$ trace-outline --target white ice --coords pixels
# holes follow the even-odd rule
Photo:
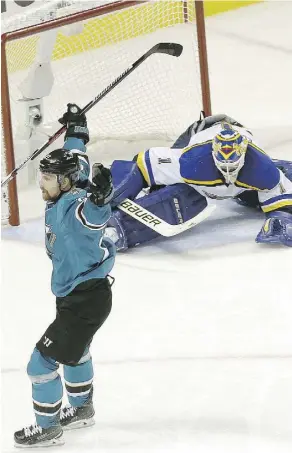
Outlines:
[[[53,451],[94,451],[102,453],[150,452],[157,453],[290,453],[292,449],[292,300],[291,292],[292,249],[283,247],[258,245],[253,241],[263,222],[263,215],[228,202],[220,202],[215,215],[205,223],[179,237],[159,241],[118,256],[113,274],[116,279],[112,313],[95,338],[92,348],[95,371],[95,390],[96,426],[86,430],[66,433],[66,445]],[[207,22],[210,67],[214,111],[225,111],[257,130],[265,147],[273,157],[291,159],[292,134],[291,127],[292,34],[290,30],[292,2],[271,2],[210,18]],[[30,384],[24,370],[34,344],[54,317],[54,299],[50,291],[50,263],[46,256],[42,242],[42,218],[23,223],[20,228],[5,228],[2,232],[2,310],[1,337],[2,389],[2,452],[13,452],[13,431],[33,421]]]

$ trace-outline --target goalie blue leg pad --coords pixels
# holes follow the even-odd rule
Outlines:
[[[193,188],[185,184],[176,184],[171,186],[167,186],[135,200],[136,203],[148,210],[170,224],[175,225],[183,223],[199,214],[207,205],[207,200]],[[138,245],[149,241],[160,236],[157,232],[152,230],[122,211],[115,209],[108,225],[116,228],[120,238],[123,237],[124,243],[124,249],[128,247],[134,247]]]
[[[112,163],[111,170],[114,189],[114,195],[111,201],[111,205],[114,207],[121,203],[125,198],[133,199],[137,196],[144,186],[144,182],[143,177],[136,163],[137,162],[130,161],[116,160]]]

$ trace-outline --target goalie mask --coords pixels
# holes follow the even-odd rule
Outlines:
[[[39,185],[42,191],[44,201],[55,200],[62,194],[60,193],[70,190],[72,186],[79,180],[79,164],[78,155],[69,151],[62,149],[57,149],[46,156],[40,161],[39,168]]]
[[[224,128],[214,137],[212,144],[212,153],[215,165],[225,178],[226,183],[233,183],[236,181],[239,171],[244,166],[245,156],[248,144],[248,139],[244,137],[234,130],[232,128],[229,124],[226,124]]]

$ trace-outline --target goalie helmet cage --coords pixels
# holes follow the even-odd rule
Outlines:
[[[14,150],[11,108],[9,88],[9,79],[7,59],[7,43],[20,39],[29,37],[33,35],[64,26],[74,24],[127,9],[138,7],[144,4],[157,3],[149,0],[129,1],[117,1],[61,17],[53,20],[49,20],[41,23],[2,34],[1,39],[1,103],[2,125],[2,153],[1,163],[2,167],[2,177],[4,172],[8,175],[16,166]],[[191,2],[195,12],[196,29],[197,41],[196,45],[198,50],[199,60],[200,84],[202,100],[201,105],[207,116],[211,114],[211,108],[207,53],[205,28],[204,9],[203,1],[181,1],[183,12],[183,21],[187,23],[189,20],[189,7]],[[16,177],[13,180],[9,182],[6,195],[3,190],[2,197],[8,197],[9,215],[8,221],[11,226],[16,226],[20,223]],[[176,41],[174,35],[172,41]],[[168,0],[171,3],[175,3]]]

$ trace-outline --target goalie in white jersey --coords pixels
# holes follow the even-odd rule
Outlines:
[[[242,204],[261,208],[266,216],[263,227],[256,237],[257,242],[278,243],[292,247],[292,162],[272,160],[256,143],[251,132],[233,119],[225,115],[215,115],[203,119],[191,125],[179,138],[172,147],[154,147],[138,154],[132,162],[124,161],[114,161],[111,169],[115,188],[114,204],[117,205],[127,197],[133,199],[142,206],[172,224],[178,224],[186,221],[203,211],[206,207],[208,198],[220,200],[232,198]],[[109,223],[115,229],[107,231],[118,235],[117,246],[122,250],[153,239],[158,234],[117,209]],[[150,191],[146,196],[136,199],[143,187],[149,187]]]

